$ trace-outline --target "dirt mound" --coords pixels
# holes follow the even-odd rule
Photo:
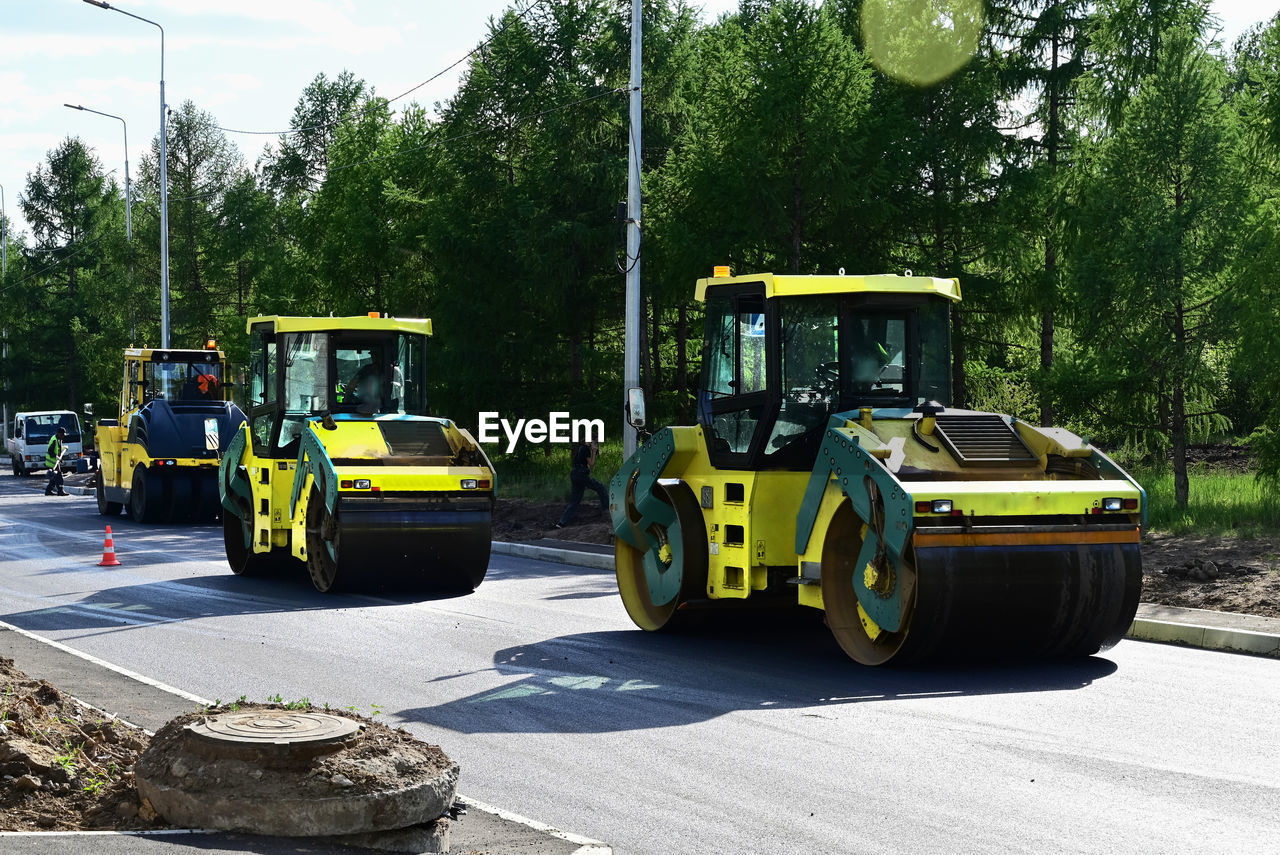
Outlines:
[[[133,782],[133,767],[148,743],[148,736],[66,696],[48,682],[33,680],[16,668],[11,659],[0,658],[0,682],[4,683],[0,703],[0,831],[115,829],[140,829],[163,827],[152,812],[140,803]]]
[[[1144,537],[1142,548],[1144,572],[1142,600],[1163,605],[1214,610],[1280,618],[1280,539],[1270,538],[1248,539],[1225,537],[1176,536],[1158,533]]]
[[[588,493],[579,509],[575,522],[561,529],[555,527],[567,504],[562,502],[556,503],[542,502],[519,498],[500,498],[496,503],[493,514],[492,534],[493,540],[527,542],[546,538],[612,545],[613,533],[608,514],[599,512],[597,496]]]

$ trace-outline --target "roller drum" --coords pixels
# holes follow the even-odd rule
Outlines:
[[[339,498],[337,518],[337,560],[343,586],[363,586],[367,583],[385,586],[469,592],[478,586],[486,574],[491,544],[491,506],[489,502],[417,502],[413,500],[357,499]]]
[[[1088,656],[1114,645],[1125,635],[1136,613],[1141,587],[1141,560],[1138,542],[1055,545],[916,547],[914,554],[917,576],[916,602],[905,642],[897,657],[904,662],[958,658],[1048,658]]]

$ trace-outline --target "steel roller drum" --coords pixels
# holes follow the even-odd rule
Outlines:
[[[1124,543],[1021,544],[973,546],[916,546],[914,551],[917,579],[915,610],[902,656],[909,659],[930,660],[966,655],[981,658],[1046,658],[1087,656],[1117,644],[1131,625],[1139,601],[1142,573],[1138,542]]]
[[[337,516],[340,548],[339,558],[345,576],[349,567],[353,578],[387,585],[462,590],[473,590],[484,579],[490,555],[491,539],[491,511],[489,502],[442,502],[435,500],[407,498],[386,499],[345,497],[340,498]]]

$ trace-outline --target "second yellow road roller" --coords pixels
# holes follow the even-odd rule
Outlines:
[[[223,455],[219,476],[227,560],[235,574],[249,575],[286,565],[305,565],[315,587],[321,592],[384,586],[470,592],[484,579],[489,557],[495,477],[492,465],[471,434],[448,419],[430,416],[427,397],[426,341],[433,331],[430,319],[396,319],[372,313],[366,317],[258,317],[249,319],[250,353],[246,408],[248,419]]]
[[[211,339],[204,349],[129,348],[124,351],[124,367],[117,418],[98,421],[95,437],[100,466],[94,480],[99,514],[113,517],[126,507],[131,517],[140,523],[212,519],[219,511],[217,476],[220,457],[246,416],[230,399],[226,358]]]
[[[1144,490],[1101,450],[1065,429],[1035,426],[1013,416],[951,407],[950,308],[962,298],[958,280],[904,275],[832,276],[738,275],[721,268],[696,284],[706,317],[697,425],[657,430],[623,465],[609,485],[618,587],[630,619],[647,631],[676,626],[709,609],[788,604],[822,610],[834,638],[851,658],[866,665],[909,664],[958,657],[1071,657],[1091,655],[1118,642],[1134,618],[1141,586],[1140,533],[1147,507]]]

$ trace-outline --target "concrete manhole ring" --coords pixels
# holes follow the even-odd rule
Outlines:
[[[211,716],[187,726],[189,733],[197,738],[220,743],[225,742],[237,745],[286,745],[345,741],[358,733],[359,725],[353,720],[318,712],[285,710],[256,710]]]
[[[157,733],[134,768],[137,790],[172,825],[290,836],[327,836],[373,833],[421,826],[442,816],[455,799],[459,767],[437,747],[375,722],[308,709],[295,710],[255,706],[234,710],[190,714],[171,721]]]

